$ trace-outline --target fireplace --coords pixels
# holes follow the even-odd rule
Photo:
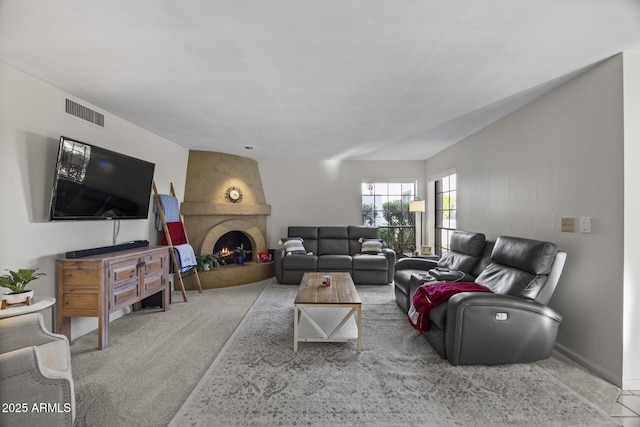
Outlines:
[[[254,257],[251,241],[247,235],[240,231],[237,230],[228,232],[221,236],[216,242],[213,248],[213,254],[220,254],[220,258],[227,264],[234,263],[236,262],[236,254],[235,249],[242,246],[246,250],[251,252],[244,259],[245,262],[251,261]]]
[[[214,288],[244,284],[266,279],[275,275],[274,263],[261,263],[258,259],[258,253],[267,251],[266,240],[267,217],[271,214],[271,208],[266,202],[257,162],[251,159],[222,153],[199,151],[190,151],[188,163],[184,199],[180,209],[191,244],[198,255],[205,255],[225,252],[226,266],[199,274],[203,288]],[[252,253],[245,259],[244,265],[235,264],[235,248],[242,245]],[[191,284],[189,279],[184,285],[190,289],[195,289],[195,283]],[[232,190],[236,197],[230,197]]]

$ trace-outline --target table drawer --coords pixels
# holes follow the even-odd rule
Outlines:
[[[145,297],[156,293],[164,289],[164,283],[161,275],[156,275],[158,276],[147,277],[144,284],[145,290]]]
[[[131,280],[114,283],[112,304],[111,311],[113,311],[136,302],[140,299],[140,296],[137,277]]]
[[[79,293],[75,294],[71,293],[64,293],[62,300],[62,304],[60,308],[66,316],[70,316],[74,315],[79,316],[96,316],[99,308],[99,294]]]
[[[101,272],[97,269],[64,268],[62,272],[62,282],[64,285],[65,291],[70,288],[73,288],[77,290],[84,289],[89,289],[97,292],[101,278]]]
[[[113,278],[114,282],[117,282],[137,277],[138,271],[137,263],[129,261],[121,263],[117,264],[114,264],[112,268],[113,274]]]

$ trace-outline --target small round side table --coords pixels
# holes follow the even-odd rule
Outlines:
[[[34,297],[31,305],[14,305],[4,309],[0,310],[0,318],[3,318],[21,315],[33,312],[41,311],[54,305],[56,301],[56,299],[52,297]],[[52,309],[52,328],[56,327],[55,326],[55,314]]]

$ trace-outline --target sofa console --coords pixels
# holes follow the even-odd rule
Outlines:
[[[140,300],[157,293],[162,293],[162,311],[169,309],[168,246],[157,246],[132,249],[74,259],[57,259],[58,310],[58,332],[65,335],[71,341],[71,317],[98,317],[98,349],[108,348],[109,338],[109,314],[129,305],[134,305],[134,309],[138,309]]]
[[[387,284],[392,282],[394,274],[396,255],[394,251],[381,245],[376,249],[376,242],[381,242],[378,227],[352,226],[333,227],[329,226],[290,226],[287,237],[282,239],[283,243],[289,240],[295,240],[302,243],[300,250],[289,251],[286,247],[277,248],[274,256],[277,282],[283,284],[300,284],[304,272],[350,272],[355,285],[370,284]]]

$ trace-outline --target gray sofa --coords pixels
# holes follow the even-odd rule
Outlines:
[[[480,233],[455,232],[452,239],[451,252],[440,261],[415,259],[397,263],[395,276],[396,302],[405,312],[418,286],[439,280],[452,281],[474,281],[489,289],[492,293],[465,292],[454,295],[446,302],[434,307],[429,311],[430,330],[422,333],[435,350],[454,365],[467,364],[504,364],[530,362],[548,358],[554,346],[562,316],[547,306],[553,294],[565,263],[566,253],[559,251],[556,245],[552,243],[515,237],[501,236],[493,243],[489,242],[481,243],[485,236]],[[434,275],[449,268],[461,270],[457,278],[435,278]]]
[[[287,238],[300,238],[307,254],[287,254],[284,248],[277,248],[274,258],[277,282],[283,284],[300,284],[304,272],[350,272],[355,285],[370,284],[387,284],[393,282],[396,255],[393,250],[383,247],[379,254],[361,253],[363,240],[380,240],[380,235],[378,227],[352,226],[292,226],[288,228]]]

